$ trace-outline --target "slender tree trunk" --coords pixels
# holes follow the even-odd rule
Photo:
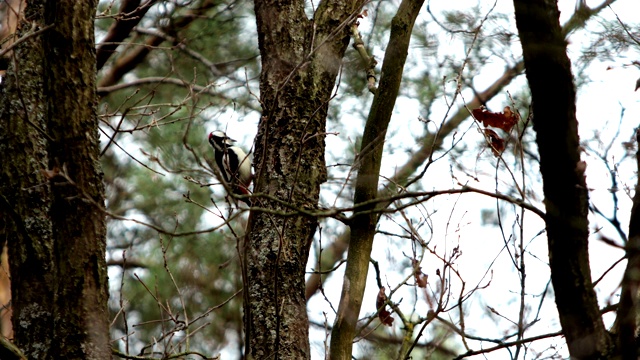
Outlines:
[[[44,32],[17,46],[11,59],[2,106],[2,121],[0,128],[1,183],[4,188],[0,200],[0,218],[9,242],[11,268],[15,342],[29,359],[110,359],[107,310],[108,295],[105,256],[105,241],[104,194],[99,159],[98,119],[96,111],[95,50],[93,21],[98,1],[44,0],[29,2],[24,15],[31,23],[22,25],[21,34],[30,29],[33,22],[41,29],[50,26]]]
[[[413,26],[424,0],[403,0],[392,22],[390,39],[385,55],[379,87],[372,104],[364,131],[359,157],[360,165],[357,176],[354,200],[357,212],[366,212],[354,216],[351,226],[349,249],[340,302],[336,319],[332,332],[330,354],[331,360],[349,360],[352,356],[353,340],[356,334],[356,325],[362,305],[373,242],[380,214],[374,210],[385,208],[385,204],[373,203],[364,206],[360,204],[376,199],[378,195],[378,182],[384,145],[387,130],[399,91]],[[375,304],[374,298],[370,304]]]
[[[626,247],[628,261],[622,282],[620,299],[616,322],[618,329],[618,342],[620,346],[620,350],[623,360],[634,360],[638,358],[638,348],[636,338],[636,333],[638,328],[637,319],[639,306],[640,280],[640,177],[637,181],[630,218],[628,240]],[[638,148],[636,154],[636,164],[638,173],[640,174],[640,129],[636,129],[636,145]]]
[[[566,43],[559,24],[559,13],[556,2],[551,0],[514,0],[516,20],[522,45],[527,77],[532,94],[534,118],[533,123],[540,155],[540,161],[546,210],[546,224],[552,281],[561,324],[572,358],[581,359],[605,359],[611,350],[611,343],[603,325],[591,279],[588,252],[588,197],[584,172],[586,164],[580,160],[580,147],[576,121],[575,92],[570,62],[566,53]]]
[[[256,211],[251,212],[244,252],[246,353],[256,359],[306,359],[310,357],[305,295],[305,268],[308,258],[310,245],[317,227],[317,217],[306,215],[281,216],[280,213],[295,213],[297,209],[312,211],[317,209],[320,184],[326,180],[325,149],[324,139],[328,105],[349,39],[348,27],[355,19],[363,1],[321,1],[314,15],[314,20],[307,19],[302,0],[278,1],[255,0],[255,9],[262,64],[260,95],[263,110],[255,145],[255,163],[254,206],[274,211],[279,214]]]

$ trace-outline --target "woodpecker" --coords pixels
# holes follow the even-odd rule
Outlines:
[[[217,165],[225,181],[231,188],[234,193],[240,195],[249,195],[248,188],[252,180],[251,167],[251,161],[248,155],[239,147],[234,145],[236,141],[230,138],[222,131],[217,130],[210,133],[208,140],[214,149],[215,159]],[[250,199],[242,199],[247,205],[251,206]]]

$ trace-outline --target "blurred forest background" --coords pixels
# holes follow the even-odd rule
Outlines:
[[[545,233],[542,182],[523,59],[511,0],[450,2],[426,1],[415,22],[400,90],[384,146],[379,188],[389,197],[379,221],[353,355],[356,359],[455,358],[476,355],[492,358],[568,358],[553,298]],[[247,151],[252,150],[260,119],[260,56],[253,3],[243,0],[99,0],[95,23],[101,162],[106,190],[110,330],[116,357],[147,358],[241,358],[244,351],[242,279],[237,243],[245,232],[249,208],[230,202],[215,175],[212,148],[206,141],[210,131],[223,130]],[[640,24],[632,17],[633,0],[560,1],[561,19],[577,88],[582,158],[587,165],[592,274],[606,327],[612,327],[622,277],[629,219],[637,174],[635,132],[640,114],[640,94],[633,92],[640,74]],[[307,264],[306,293],[312,359],[327,357],[329,338],[338,307],[348,246],[348,228],[341,220],[353,214],[354,179],[358,170],[360,142],[381,68],[365,55],[382,63],[398,1],[368,1],[352,29],[352,39],[342,63],[327,117],[326,158],[328,178],[321,188],[319,209],[324,209]],[[485,107],[486,113],[515,118],[515,128],[488,130],[476,110]],[[10,35],[21,0],[5,0],[2,4],[2,39]],[[11,339],[10,310],[4,309],[2,333]],[[384,301],[394,321],[388,325],[377,309]],[[318,4],[310,0],[304,8],[310,18]],[[581,109],[602,99],[597,111]],[[10,303],[5,281],[2,304]]]

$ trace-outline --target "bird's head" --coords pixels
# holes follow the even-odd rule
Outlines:
[[[235,141],[229,137],[224,132],[219,130],[215,130],[209,134],[209,138],[208,139],[210,144],[216,148],[221,149],[225,147],[233,145]]]

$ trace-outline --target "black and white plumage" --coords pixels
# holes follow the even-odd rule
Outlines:
[[[233,144],[237,141],[230,138],[222,131],[217,130],[210,133],[208,139],[214,150],[215,158],[216,163],[225,181],[231,188],[235,194],[242,195],[249,195],[249,186],[252,180],[251,167],[251,161],[248,155],[239,147]],[[247,205],[251,205],[249,199],[242,199]]]

